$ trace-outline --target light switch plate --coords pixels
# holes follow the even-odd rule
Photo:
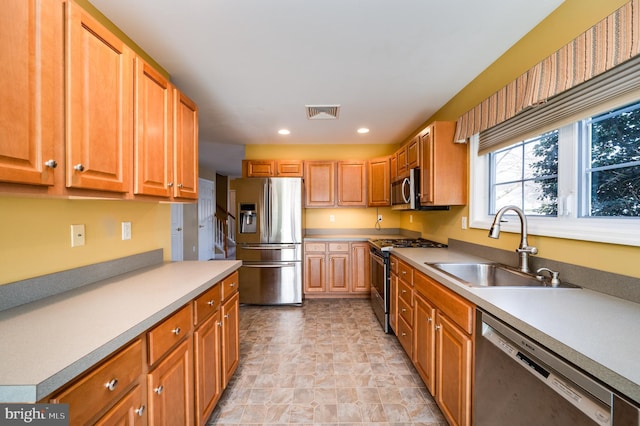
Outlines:
[[[76,247],[85,246],[85,224],[78,224],[76,225],[71,225],[71,246]]]

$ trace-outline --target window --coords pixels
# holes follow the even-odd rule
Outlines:
[[[475,158],[471,165],[471,198],[470,212],[471,226],[488,229],[496,211],[506,205],[516,205],[524,210],[529,220],[529,227],[532,234],[575,239],[625,244],[640,246],[640,101],[559,128]],[[519,221],[510,221],[503,229],[519,233]],[[472,137],[472,152],[477,152],[479,136]]]

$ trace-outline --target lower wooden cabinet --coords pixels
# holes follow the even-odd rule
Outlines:
[[[222,388],[226,387],[231,377],[238,367],[239,361],[239,293],[236,292],[223,304],[222,309],[222,376]]]
[[[204,424],[212,412],[222,393],[221,332],[222,326],[221,317],[221,313],[219,310],[206,320],[194,333],[194,350],[195,360],[194,364],[195,372],[195,406],[196,424]]]
[[[144,393],[144,387],[137,385],[130,391],[113,407],[94,424],[97,426],[118,425],[125,426],[134,426],[146,424],[146,407],[144,403],[146,399]]]
[[[336,241],[334,242],[311,242],[305,243],[304,262],[304,289],[306,297],[336,297],[341,295],[351,297],[368,297],[370,293],[369,264],[369,248],[367,242],[354,242]]]

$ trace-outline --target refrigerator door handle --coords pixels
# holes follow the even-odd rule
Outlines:
[[[295,267],[297,263],[286,263],[282,264],[243,264],[242,267],[251,268],[278,268],[291,267]]]
[[[297,248],[296,245],[292,244],[291,245],[273,246],[242,246],[241,248],[244,250],[276,250],[293,249]]]

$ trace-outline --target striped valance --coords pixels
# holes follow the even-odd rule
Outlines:
[[[543,60],[458,119],[455,138],[455,142],[464,143],[472,135],[497,125],[513,117],[532,106],[545,102],[550,98],[584,82],[640,54],[640,0],[632,0],[595,25],[568,44]]]

